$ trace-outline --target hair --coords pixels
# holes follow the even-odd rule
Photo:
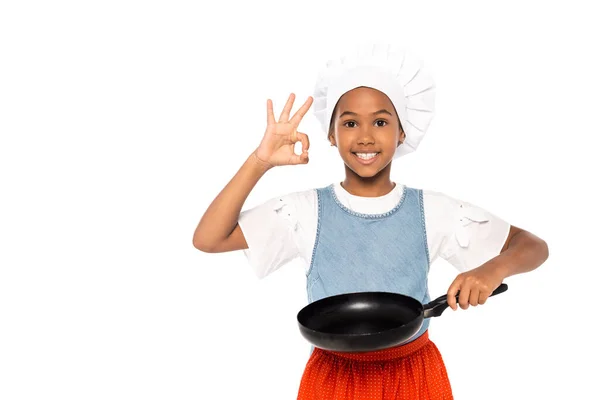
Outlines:
[[[337,103],[335,107],[334,107],[330,121],[327,138],[329,139],[333,134],[333,126],[337,110]]]

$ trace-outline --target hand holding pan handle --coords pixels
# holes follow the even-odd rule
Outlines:
[[[442,295],[424,306],[424,318],[437,317],[441,315],[445,309],[449,306],[447,302],[447,295]],[[493,291],[489,297],[505,292],[509,287],[504,283],[499,286]],[[459,291],[456,296],[457,302],[460,293]]]

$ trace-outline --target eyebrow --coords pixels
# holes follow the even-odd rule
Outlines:
[[[375,115],[383,113],[387,114],[391,116],[393,115],[386,109],[381,109],[371,114],[371,115]],[[350,111],[344,111],[343,114],[342,112],[338,118],[342,118],[343,116],[348,115],[358,116],[358,114]]]

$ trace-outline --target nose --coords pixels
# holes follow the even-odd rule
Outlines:
[[[360,144],[374,144],[375,142],[374,138],[371,132],[370,127],[366,127],[360,132],[360,136],[358,142]]]

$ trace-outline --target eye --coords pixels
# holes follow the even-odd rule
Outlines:
[[[354,121],[347,121],[342,125],[350,128],[356,127],[355,126],[356,122]],[[381,120],[378,120],[374,123],[382,123],[384,124],[379,124],[376,126],[380,127],[383,127],[387,125],[389,123],[385,120],[379,119]],[[347,125],[350,124],[354,124],[350,126]]]

